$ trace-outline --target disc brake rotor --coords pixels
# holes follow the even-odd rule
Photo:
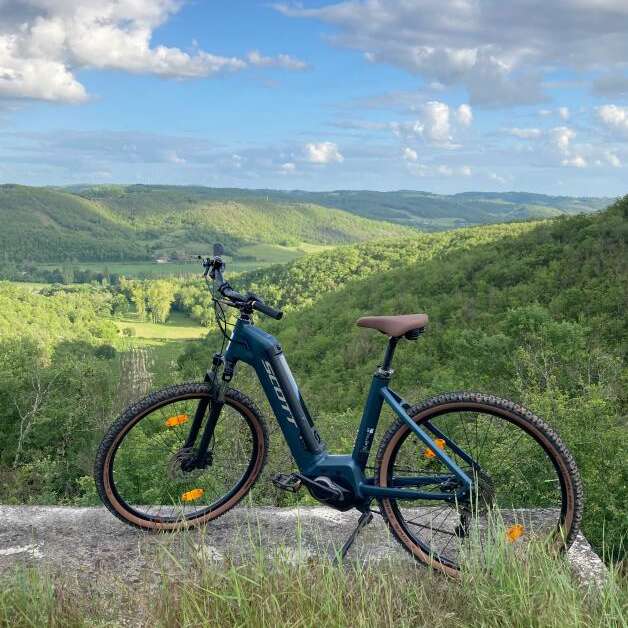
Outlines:
[[[182,448],[172,456],[168,462],[168,466],[167,471],[169,479],[173,481],[191,480],[196,478],[203,474],[206,468],[194,468],[186,471],[184,468],[185,463],[190,463],[196,457],[197,453],[194,448]]]

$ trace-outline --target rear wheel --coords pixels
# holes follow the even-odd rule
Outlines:
[[[268,440],[266,426],[260,413],[251,401],[239,391],[228,389],[225,395],[225,402],[216,425],[204,467],[187,470],[186,462],[195,457],[195,451],[183,448],[199,403],[211,403],[210,387],[203,383],[188,383],[175,386],[153,393],[129,408],[112,426],[100,446],[95,463],[95,478],[100,497],[111,512],[126,523],[148,530],[173,530],[199,525],[212,520],[229,510],[244,497],[258,477],[265,463]]]
[[[451,393],[432,398],[410,409],[409,414],[434,440],[474,481],[473,493],[465,500],[452,499],[455,478],[436,455],[401,421],[396,422],[385,435],[377,455],[376,484],[383,487],[402,486],[415,490],[432,493],[449,494],[449,498],[414,500],[384,499],[380,501],[381,511],[393,534],[415,558],[450,575],[457,574],[462,556],[471,543],[479,541],[479,546],[496,541],[495,534],[504,534],[506,542],[540,537],[561,551],[569,546],[577,533],[582,511],[582,487],[574,460],[564,444],[549,426],[530,412],[514,403],[478,393]],[[420,488],[407,486],[409,477],[423,479],[430,477],[439,478]],[[454,450],[455,445],[472,458],[471,462]]]

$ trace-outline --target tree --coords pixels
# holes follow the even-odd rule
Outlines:
[[[126,297],[123,293],[117,293],[111,300],[111,312],[114,316],[127,313],[129,308],[129,303]]]
[[[160,323],[165,323],[170,313],[171,306],[175,299],[175,287],[172,282],[165,280],[155,280],[149,282],[148,288],[146,292],[147,304],[150,311],[153,322]]]
[[[145,320],[146,314],[146,288],[144,283],[139,281],[129,281],[127,284],[131,300],[135,306],[138,318],[142,321]]]

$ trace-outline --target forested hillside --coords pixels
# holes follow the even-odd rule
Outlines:
[[[149,255],[149,244],[140,241],[133,226],[105,207],[64,191],[13,185],[0,185],[0,263],[20,262],[25,260],[42,261],[59,261],[71,259],[84,260],[124,260],[147,259]]]
[[[365,190],[340,190],[325,192],[258,190],[215,190],[215,194],[262,194],[271,199],[298,202],[309,202],[340,209],[365,217],[390,221],[415,227],[428,231],[438,231],[460,227],[510,221],[546,218],[597,211],[609,205],[614,200],[609,198],[588,198],[553,196],[518,192],[493,193],[469,192],[450,195],[442,195],[419,191],[403,190],[384,192]]]
[[[381,221],[357,217],[350,213],[305,202],[271,201],[263,197],[241,200],[236,198],[216,199],[205,193],[208,188],[183,188],[163,186],[102,186],[71,191],[10,185],[0,186],[0,216],[3,226],[0,236],[1,262],[114,261],[148,259],[157,256],[187,257],[210,251],[213,242],[222,241],[233,256],[252,255],[245,247],[261,244],[291,246],[308,245],[335,245],[385,237],[409,235],[412,231],[405,227]]]
[[[371,375],[385,347],[385,340],[379,333],[355,327],[355,321],[360,315],[427,312],[431,318],[427,333],[418,342],[404,342],[398,351],[394,386],[411,400],[447,390],[466,389],[486,391],[520,400],[556,426],[576,455],[584,478],[588,503],[585,519],[586,535],[600,547],[603,537],[616,548],[625,532],[626,469],[623,461],[628,445],[626,413],[627,283],[628,196],[603,214],[567,218],[543,224],[476,246],[444,247],[439,254],[343,284],[335,290],[313,294],[307,281],[301,281],[296,270],[307,264],[307,258],[278,273],[280,289],[272,296],[301,306],[278,322],[264,320],[264,327],[279,337],[303,390],[330,440],[349,448]],[[199,347],[180,360],[188,374],[199,373],[213,347],[199,351]],[[290,293],[285,286],[290,274],[304,294]],[[314,256],[308,274],[315,277],[321,268],[320,256]],[[263,275],[263,286],[272,285],[272,275]],[[237,384],[249,385],[245,376]]]
[[[76,186],[69,188],[39,188],[3,184],[0,188],[0,219],[4,227],[0,233],[0,264],[6,266],[17,263],[121,262],[153,259],[160,256],[180,258],[207,252],[215,241],[222,241],[234,258],[263,262],[283,257],[274,255],[273,246],[285,258],[286,247],[295,251],[292,257],[316,247],[411,235],[413,227],[429,231],[450,229],[463,226],[551,217],[598,210],[607,204],[607,199],[558,197],[518,193],[464,193],[450,196],[408,191],[386,192],[353,191],[315,192],[208,188],[199,186],[162,186],[140,185]]]
[[[324,294],[342,288],[347,282],[366,277],[372,274],[382,274],[399,267],[420,263],[454,250],[460,251],[484,245],[503,238],[515,237],[534,229],[539,223],[525,222],[454,230],[436,234],[418,234],[410,238],[372,242],[332,250],[302,258],[288,264],[275,266],[245,273],[238,278],[239,284],[254,292],[265,296],[267,300],[289,311],[313,303]]]
[[[111,294],[87,287],[82,290],[49,290],[39,295],[29,289],[0,282],[0,444],[0,502],[27,503],[56,503],[75,498],[83,492],[93,461],[93,450],[104,426],[110,421],[115,406],[119,373],[116,353],[117,333],[115,325],[105,317],[110,313]]]

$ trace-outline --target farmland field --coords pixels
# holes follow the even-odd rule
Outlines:
[[[188,261],[177,261],[161,263],[154,261],[96,262],[86,262],[70,263],[61,261],[42,264],[41,268],[47,270],[54,270],[59,268],[77,270],[87,270],[95,273],[99,272],[122,275],[131,278],[147,279],[152,278],[188,276],[200,276],[202,272],[198,259],[192,259]],[[230,272],[235,273],[248,271],[263,268],[274,264],[287,263],[306,254],[320,252],[334,247],[301,243],[295,246],[286,246],[266,244],[257,244],[245,246],[240,249],[239,254],[243,259],[232,259],[228,261]],[[207,254],[212,253],[208,249]]]

